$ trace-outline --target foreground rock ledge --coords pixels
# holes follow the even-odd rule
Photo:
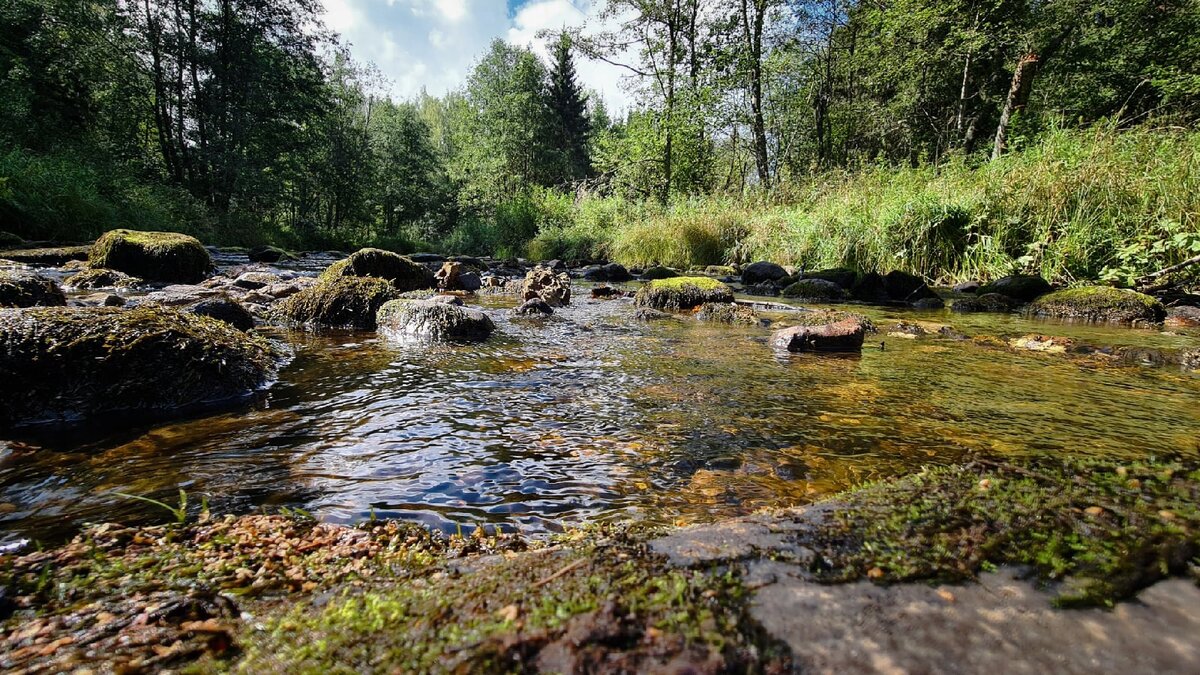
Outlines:
[[[154,306],[129,309],[93,307],[56,307],[0,310],[0,427],[59,421],[80,421],[111,413],[166,412],[190,406],[216,404],[244,397],[267,383],[274,375],[277,355],[268,342],[213,319]]]
[[[994,462],[979,460],[862,488],[809,508],[787,509],[662,533],[612,525],[576,531],[549,543],[481,532],[445,537],[411,524],[369,523],[357,528],[324,524],[294,516],[248,516],[145,529],[98,526],[60,548],[0,558],[0,578],[10,597],[0,650],[0,668],[67,671],[84,663],[95,670],[162,669],[257,672],[394,671],[449,672],[1031,672],[1195,672],[1200,666],[1200,592],[1193,581],[1165,576],[1188,575],[1200,521],[1197,466],[1170,461],[1116,462],[1089,460]],[[1081,604],[1117,607],[1063,611],[1052,605]]]

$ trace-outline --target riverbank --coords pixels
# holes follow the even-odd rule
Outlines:
[[[72,668],[265,672],[325,671],[635,671],[689,669],[693,672],[814,670],[844,672],[980,670],[999,663],[1024,671],[1090,672],[1138,666],[1161,672],[1193,672],[1200,658],[1190,639],[1200,627],[1200,508],[1200,471],[1187,462],[1076,460],[997,461],[977,460],[868,486],[806,508],[776,510],[714,524],[665,531],[609,526],[584,529],[550,540],[527,540],[511,535],[439,536],[416,526],[387,521],[351,527],[315,523],[301,514],[212,518],[151,528],[93,527],[62,548],[2,557],[6,618],[1,661],[8,670],[29,673]],[[1060,608],[1113,606],[1116,611]]]

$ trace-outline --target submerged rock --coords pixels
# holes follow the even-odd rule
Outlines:
[[[538,266],[526,274],[521,290],[522,298],[526,300],[538,298],[554,308],[569,305],[571,297],[571,283],[568,274],[556,272],[549,268],[542,266]]]
[[[398,291],[402,292],[433,288],[435,284],[434,275],[424,266],[397,254],[379,249],[364,248],[331,265],[321,274],[320,279],[326,281],[341,278],[375,278],[388,281]]]
[[[29,271],[19,270],[0,270],[0,307],[64,306],[67,301],[62,290],[54,280]]]
[[[782,293],[785,297],[815,302],[837,302],[846,299],[847,295],[846,291],[835,282],[817,278],[803,278],[785,288]]]
[[[1167,315],[1165,321],[1166,325],[1176,327],[1200,327],[1200,307],[1188,305],[1181,305],[1167,308]]]
[[[33,265],[59,267],[73,261],[87,261],[90,247],[85,245],[47,248],[9,250],[0,252],[0,258],[14,262]]]
[[[381,278],[349,276],[325,279],[286,298],[275,305],[276,315],[285,322],[307,326],[346,327],[369,330],[376,328],[376,313],[385,303],[398,298],[400,293],[391,283]]]
[[[496,327],[491,319],[482,311],[439,302],[404,300],[393,300],[383,305],[377,313],[377,324],[380,330],[390,335],[432,341],[482,341],[487,339]]]
[[[274,373],[276,355],[268,342],[209,318],[158,307],[128,309],[93,307],[0,309],[0,427],[62,420],[75,421],[110,413],[171,410],[192,405],[217,403],[242,397],[266,384]]]
[[[746,266],[742,271],[741,280],[744,285],[751,286],[767,282],[774,282],[788,276],[786,269],[776,263],[765,261],[760,261]]]
[[[636,321],[643,322],[650,322],[662,320],[672,320],[676,318],[673,314],[646,307],[635,309],[632,319]]]
[[[758,326],[763,322],[753,309],[734,303],[705,303],[696,314],[697,320],[709,322],[736,325]]]
[[[554,311],[550,305],[539,297],[535,297],[527,300],[517,307],[512,310],[514,315],[527,317],[548,316],[552,315]]]
[[[208,276],[213,267],[209,252],[196,238],[183,234],[168,232],[147,232],[121,229],[105,233],[93,244],[88,254],[89,267],[116,270],[132,276],[151,281],[188,284],[200,282]]]
[[[997,313],[1009,313],[1016,307],[1014,300],[1007,296],[996,293],[988,293],[972,298],[965,298],[954,301],[951,306],[951,311],[963,313],[982,313],[986,312]]]
[[[130,288],[140,284],[141,280],[116,270],[99,268],[87,268],[64,280],[64,285],[69,287],[83,289],[116,288]]]
[[[858,352],[862,349],[865,333],[863,324],[852,317],[835,322],[817,325],[804,325],[778,330],[772,335],[771,342],[775,348],[793,352]]]
[[[1001,278],[977,288],[977,294],[982,295],[993,293],[998,293],[1021,302],[1030,302],[1040,296],[1053,291],[1051,285],[1042,277],[1035,275],[1016,275]]]
[[[705,303],[734,303],[734,296],[732,290],[724,284],[711,278],[701,277],[677,277],[668,279],[654,280],[646,283],[635,296],[635,305],[658,309],[683,310],[695,308]]]
[[[1057,291],[1040,297],[1031,304],[1030,311],[1035,315],[1105,323],[1159,323],[1166,317],[1166,311],[1162,303],[1152,297],[1135,291],[1102,286],[1086,286]]]

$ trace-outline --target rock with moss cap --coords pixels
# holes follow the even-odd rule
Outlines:
[[[734,303],[733,291],[727,286],[716,280],[705,277],[677,277],[647,282],[635,295],[635,305],[643,307],[649,307],[657,309],[684,310],[695,308],[707,303]]]
[[[785,297],[817,302],[839,302],[845,300],[848,293],[836,283],[828,280],[815,278],[803,278],[786,287],[782,292]]]
[[[382,249],[364,248],[329,266],[321,275],[322,281],[350,277],[383,279],[391,283],[396,290],[403,292],[433,288],[435,284],[434,275],[430,270],[406,257]]]
[[[1167,313],[1162,303],[1152,297],[1135,291],[1102,286],[1085,286],[1062,290],[1041,296],[1030,305],[1030,312],[1040,316],[1105,323],[1157,323],[1163,321]]]
[[[696,314],[697,320],[714,323],[755,326],[761,325],[762,320],[752,308],[734,303],[705,303]]]
[[[63,421],[76,421],[117,413],[163,412],[199,405],[216,404],[242,398],[266,384],[274,376],[277,354],[267,341],[239,331],[218,321],[165,308],[56,307],[0,310],[0,427]]]
[[[275,316],[287,323],[315,327],[345,327],[369,330],[376,328],[376,313],[385,303],[398,298],[401,293],[389,282],[381,278],[349,276],[325,279],[286,298],[274,306]]]
[[[184,234],[165,232],[147,232],[121,229],[105,233],[93,244],[88,254],[89,267],[116,270],[132,276],[151,281],[191,284],[203,281],[214,267],[208,250],[195,238]]]
[[[82,289],[117,288],[130,288],[139,284],[140,280],[117,270],[98,268],[87,268],[64,280],[64,285],[68,287]]]
[[[25,270],[0,270],[0,307],[62,306],[66,304],[65,294],[54,280]]]
[[[981,295],[996,293],[1001,294],[1023,303],[1030,302],[1042,295],[1050,293],[1053,289],[1049,283],[1041,277],[1036,275],[1014,275],[995,280],[978,288],[976,294]]]
[[[480,310],[433,301],[395,300],[382,305],[377,315],[378,329],[388,335],[403,339],[436,342],[474,342],[486,340],[496,328],[491,319]]]

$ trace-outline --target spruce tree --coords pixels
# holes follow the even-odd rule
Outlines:
[[[567,33],[562,33],[554,48],[547,95],[555,136],[554,145],[561,159],[562,184],[568,183],[588,177],[592,173],[588,147],[590,125],[585,96],[576,80],[575,66],[571,52],[571,41]]]

